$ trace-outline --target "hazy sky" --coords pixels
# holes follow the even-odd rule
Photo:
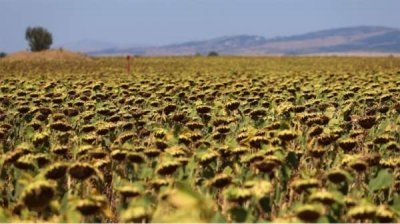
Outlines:
[[[54,45],[58,45],[87,39],[127,44],[139,44],[156,45],[211,38],[227,35],[246,34],[262,35],[266,37],[272,37],[296,34],[323,29],[362,25],[378,25],[400,28],[400,0],[106,0],[0,0],[0,51],[7,52],[26,49],[27,44],[24,38],[25,27],[38,25],[43,26],[53,33]]]

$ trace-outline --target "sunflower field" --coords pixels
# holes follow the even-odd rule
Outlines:
[[[0,62],[0,222],[307,222],[400,222],[400,58],[282,57],[261,58],[257,57],[171,57],[167,58],[135,58],[131,73],[126,75],[124,58],[97,58],[83,62]]]

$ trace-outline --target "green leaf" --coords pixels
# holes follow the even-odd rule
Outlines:
[[[396,195],[398,196],[395,196],[392,203],[391,204],[392,209],[395,211],[400,211],[400,195]]]
[[[25,136],[29,139],[31,139],[33,136],[35,132],[35,130],[31,127],[27,127],[25,130]]]
[[[223,217],[224,216],[219,213],[219,212],[215,212],[217,213],[212,217],[211,222],[214,223],[225,223],[228,221]]]
[[[386,169],[381,169],[383,170],[380,170],[375,178],[371,179],[368,185],[370,192],[373,192],[382,189],[388,188],[392,185],[393,181],[393,174],[391,173]]]
[[[11,222],[9,215],[5,212],[3,208],[1,208],[0,211],[0,222],[4,223],[9,222]]]
[[[234,172],[233,171],[231,167],[225,167],[225,169],[223,171],[224,174],[230,175]]]

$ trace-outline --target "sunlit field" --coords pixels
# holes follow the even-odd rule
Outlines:
[[[126,58],[93,58],[71,61],[0,61],[0,222],[42,221],[55,222],[338,222],[399,222],[400,209],[400,58],[394,57],[205,57],[133,58],[129,74],[126,69]]]

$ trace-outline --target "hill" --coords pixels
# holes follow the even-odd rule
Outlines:
[[[268,39],[262,36],[248,35],[229,36],[201,41],[195,41],[163,46],[122,48],[111,48],[88,52],[89,54],[94,55],[134,54],[148,56],[175,55],[192,55],[198,53],[206,54],[211,51],[216,51],[221,54],[234,55],[303,55],[316,54],[320,55],[327,54],[395,54],[400,53],[400,29],[375,26],[361,26],[355,27],[332,29],[285,37],[281,37]]]
[[[10,54],[1,60],[10,62],[15,61],[79,61],[86,60],[84,61],[91,60],[91,58],[90,57],[82,53],[75,52],[63,50],[47,50],[45,51],[35,52],[23,51]]]

